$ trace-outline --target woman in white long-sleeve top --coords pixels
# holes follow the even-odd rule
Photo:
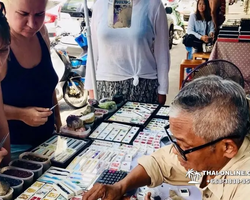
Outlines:
[[[207,43],[209,42],[209,38],[213,39],[215,30],[214,28],[214,24],[212,20],[211,13],[208,0],[198,0],[197,3],[197,8],[195,13],[191,14],[189,20],[188,24],[187,33],[190,34],[194,35],[197,40],[197,45],[194,45],[198,52],[203,50],[202,49],[202,42]],[[186,49],[188,50],[189,54],[189,60],[191,56],[192,58],[192,47],[187,47]]]
[[[131,28],[110,28],[108,25],[108,0],[97,0],[94,5],[91,23],[92,40],[96,73],[98,94],[98,99],[105,98],[111,98],[116,94],[122,94],[125,100],[127,100],[156,103],[158,102],[164,104],[166,100],[166,95],[168,92],[169,82],[168,77],[170,62],[168,30],[166,14],[161,0],[133,0],[133,6],[131,24]],[[87,66],[85,84],[85,89],[89,90],[90,98],[93,98],[93,88],[91,76],[91,67],[88,61]]]

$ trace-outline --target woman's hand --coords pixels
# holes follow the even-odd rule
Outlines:
[[[1,163],[3,159],[8,153],[8,151],[4,148],[2,147],[0,150],[0,161]]]
[[[164,105],[166,101],[166,95],[164,95],[158,94],[158,100],[159,104],[160,104]]]
[[[209,38],[212,38],[214,41],[214,32],[212,32],[209,34]]]
[[[28,125],[33,127],[37,127],[42,125],[46,123],[48,119],[48,118],[52,113],[53,112],[48,109],[50,108],[33,107],[27,107],[23,109],[21,120],[22,121]]]
[[[207,35],[203,35],[201,38],[201,40],[205,42],[206,43],[208,43],[209,37]]]

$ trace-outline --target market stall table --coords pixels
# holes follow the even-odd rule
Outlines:
[[[66,136],[61,136],[55,135],[31,151],[24,154],[30,158],[42,156],[48,156],[51,160],[52,166],[27,189],[23,193],[19,195],[17,199],[28,199],[32,200],[38,198],[42,199],[53,196],[50,200],[55,200],[70,199],[75,196],[75,199],[81,199],[81,195],[82,191],[90,189],[96,181],[109,181],[109,185],[119,180],[121,173],[130,172],[137,164],[137,159],[144,155],[148,155],[159,149],[161,146],[170,145],[169,140],[162,144],[161,139],[166,137],[166,132],[164,129],[169,127],[169,107],[143,103],[135,102],[127,102],[111,116],[102,122],[93,131],[89,137],[94,139],[92,143],[85,140],[74,139]],[[164,183],[154,189],[155,193],[165,200],[169,195],[169,190],[173,190],[180,196],[180,189],[187,188],[189,191],[189,196],[185,196],[185,200],[197,199],[196,200],[202,199],[200,190],[193,185],[181,186],[174,186]],[[122,115],[128,115],[127,121],[121,123]],[[110,177],[118,173],[119,176]],[[110,176],[106,179],[106,174]]]
[[[210,56],[209,60],[220,59],[226,60],[231,62],[237,66],[240,70],[244,78],[245,89],[246,93],[250,93],[250,66],[249,68],[250,60],[250,43],[248,42],[218,42],[218,40],[215,44]]]

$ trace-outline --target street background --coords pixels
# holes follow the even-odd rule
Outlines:
[[[169,92],[167,96],[167,98],[166,105],[170,105],[172,101],[177,94],[179,90],[179,67],[182,60],[186,58],[186,51],[184,46],[180,40],[180,44],[176,45],[173,45],[173,47],[170,51],[171,61],[169,76]],[[237,19],[250,17],[249,15],[246,15],[243,11],[243,3],[242,1],[238,1],[238,2],[232,5],[227,7],[228,11],[226,17],[226,19]],[[59,107],[60,107],[62,123],[65,124],[66,122],[66,118],[71,114],[80,114],[81,110],[82,109],[78,109],[76,110],[72,108],[71,108],[65,103],[63,99],[59,101]]]

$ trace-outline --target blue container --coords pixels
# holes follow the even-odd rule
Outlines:
[[[75,40],[81,48],[89,46],[88,45],[86,35],[82,34],[79,35],[79,36],[75,38]]]
[[[73,68],[77,68],[81,66],[82,65],[82,61],[80,60],[71,60],[71,64]]]

